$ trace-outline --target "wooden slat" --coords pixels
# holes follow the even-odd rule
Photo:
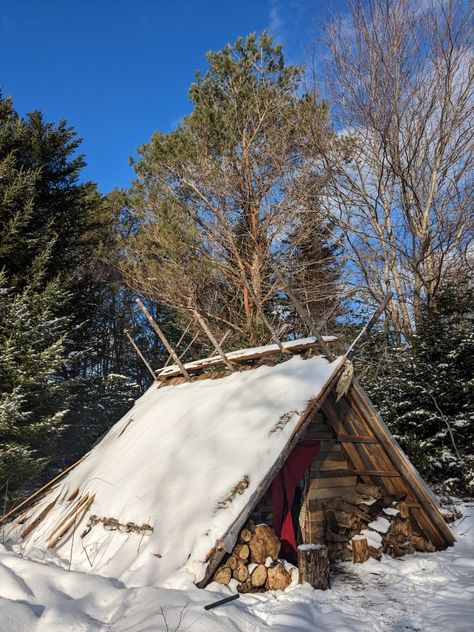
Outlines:
[[[347,460],[342,457],[338,459],[328,459],[316,462],[315,460],[310,467],[310,473],[316,477],[319,472],[332,471],[343,470],[347,471],[349,469],[348,465]]]
[[[324,499],[342,497],[346,494],[351,495],[357,495],[357,490],[356,485],[352,487],[338,487],[318,489],[313,489],[307,494],[312,496],[309,498],[310,506],[310,510],[313,511],[313,501]]]
[[[359,444],[379,444],[379,441],[373,437],[369,436],[354,436],[342,434],[337,434],[337,440],[342,443]]]
[[[316,462],[323,461],[327,459],[337,459],[344,458],[342,454],[342,449],[341,445],[333,443],[328,445],[326,442],[322,442],[320,450],[313,461]]]
[[[251,360],[267,357],[281,352],[277,344],[272,344],[265,347],[247,349],[243,350],[226,353],[227,358],[233,364],[245,363]],[[196,372],[204,369],[222,365],[224,360],[218,355],[183,364],[186,371],[190,373]],[[313,338],[301,339],[303,340],[287,341],[283,343],[283,347],[291,352],[298,353],[321,346],[319,342]],[[174,365],[157,370],[158,379],[166,379],[180,374],[179,368]],[[325,342],[329,343],[338,340],[333,336],[325,337]]]
[[[315,477],[326,478],[342,476],[373,476],[390,478],[393,477],[401,477],[400,472],[393,470],[377,470],[355,469],[326,470],[321,469],[316,472]]]
[[[334,438],[334,434],[330,432],[317,432],[313,431],[313,432],[307,434],[307,439],[310,440],[328,440],[328,441]]]
[[[311,490],[316,489],[328,488],[343,487],[354,487],[357,483],[357,476],[347,476],[348,472],[344,472],[342,476],[329,476],[333,473],[327,472],[328,476],[313,479],[311,483],[309,492],[311,496]]]

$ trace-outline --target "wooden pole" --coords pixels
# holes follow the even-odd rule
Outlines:
[[[244,276],[244,282],[250,294],[265,325],[269,331],[273,340],[278,346],[282,353],[290,353],[292,352],[284,348],[282,343],[274,329],[267,318],[262,307],[255,294],[250,284]]]
[[[188,324],[185,330],[180,337],[176,345],[176,350],[178,350],[179,346],[183,340],[186,334],[191,326],[192,322],[192,319]],[[171,361],[172,357],[170,354],[169,356],[164,366],[164,367],[168,366],[169,362]],[[189,345],[188,346],[183,353],[181,353],[179,357],[181,358],[188,349]],[[193,342],[195,339],[194,337]]]
[[[352,343],[349,348],[345,355],[349,359],[353,356],[357,348],[363,341],[368,335],[382,313],[386,308],[393,296],[393,292],[390,291],[385,295],[383,300],[380,304],[377,309],[359,334]]]
[[[138,346],[133,339],[127,329],[124,330],[124,331],[128,339],[143,362],[149,372],[152,376],[155,381],[159,381],[158,380],[157,376],[143,354],[140,350]]]
[[[143,303],[140,298],[136,298],[136,301],[139,306],[164,345],[165,347],[173,358],[179,369],[182,374],[188,379],[190,378],[189,373],[188,373],[180,359],[162,331]]]
[[[336,359],[336,357],[332,352],[326,343],[308,314],[287,283],[276,264],[272,262],[272,268],[280,283],[283,287],[296,309],[301,318],[306,325],[310,333],[319,343],[328,359],[332,361]]]
[[[57,475],[36,491],[30,495],[24,500],[14,507],[7,513],[0,517],[0,525],[9,517],[18,511],[22,507],[31,500],[37,496],[55,482],[62,477],[69,471],[85,459],[87,455],[84,455],[64,470]]]
[[[198,322],[215,348],[218,353],[221,357],[224,363],[231,372],[234,372],[234,369],[228,359],[219,343],[215,338],[202,317],[196,309],[193,309],[193,313]]]

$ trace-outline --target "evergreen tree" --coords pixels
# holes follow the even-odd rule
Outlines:
[[[377,404],[382,415],[407,453],[428,480],[442,485],[448,490],[471,493],[474,489],[474,454],[472,438],[474,433],[474,289],[464,281],[442,289],[430,305],[424,307],[418,332],[410,341],[410,345],[386,347],[384,360],[365,377],[364,381]],[[381,347],[374,345],[371,351],[372,360]]]
[[[139,362],[125,347],[123,325],[130,325],[129,295],[118,282],[103,254],[115,248],[116,209],[103,198],[92,183],[80,183],[79,176],[86,161],[78,152],[80,141],[72,128],[63,121],[56,124],[46,122],[38,111],[21,118],[14,109],[12,99],[0,97],[0,269],[4,275],[4,301],[11,302],[14,312],[5,312],[4,317],[13,321],[18,316],[18,336],[29,336],[36,326],[41,335],[31,353],[32,371],[28,367],[28,353],[19,350],[27,347],[12,339],[7,324],[0,331],[0,348],[16,344],[14,354],[5,356],[3,395],[4,435],[0,440],[12,473],[11,489],[19,486],[42,468],[46,460],[54,456],[52,466],[61,467],[89,448],[92,441],[130,407],[131,394],[137,390],[127,377],[107,377],[109,373],[134,375]],[[22,392],[32,387],[31,382],[20,383],[18,375],[34,375],[37,370],[38,388],[45,387],[45,400]],[[66,429],[61,452],[50,450],[55,422]],[[33,360],[41,351],[45,367],[34,367]],[[67,336],[60,337],[56,329],[60,324],[68,327]],[[34,312],[33,295],[37,301],[44,311]],[[47,323],[51,327],[49,348],[46,338]],[[16,401],[15,415],[7,413]],[[53,308],[55,320],[47,320]],[[7,372],[18,377],[6,380]],[[62,340],[54,346],[55,335]],[[48,296],[52,302],[45,306]],[[24,433],[24,444],[19,440]]]
[[[206,56],[210,68],[203,74],[198,73],[189,93],[194,109],[175,130],[166,134],[157,132],[149,143],[140,149],[140,159],[135,165],[137,176],[131,198],[138,226],[127,241],[123,270],[130,286],[156,301],[164,303],[185,315],[190,305],[198,307],[221,335],[230,327],[231,333],[228,344],[260,343],[271,338],[261,316],[261,306],[276,328],[282,326],[283,309],[279,309],[280,295],[271,271],[271,262],[276,260],[281,267],[290,269],[299,243],[305,240],[325,242],[328,230],[315,208],[316,191],[320,190],[323,162],[313,149],[331,141],[327,108],[314,93],[304,94],[304,69],[285,63],[282,47],[275,45],[270,34],[264,33],[259,37],[253,34]],[[292,231],[293,239],[290,247],[287,237]]]
[[[67,412],[68,397],[65,382],[58,377],[62,365],[65,360],[65,344],[68,327],[68,318],[58,315],[59,309],[67,298],[58,281],[43,282],[46,255],[35,261],[28,285],[19,291],[8,279],[4,272],[0,272],[0,481],[8,487],[10,496],[43,469],[48,459],[54,455],[57,439],[64,426],[64,418]]]

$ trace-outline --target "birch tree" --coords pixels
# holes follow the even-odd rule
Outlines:
[[[468,261],[472,256],[473,202],[473,91],[472,11],[463,0],[370,0],[351,4],[348,14],[332,19],[327,26],[328,57],[326,79],[334,106],[333,113],[339,136],[339,151],[332,149],[326,156],[330,177],[326,200],[327,211],[337,222],[346,247],[351,269],[348,277],[364,300],[378,301],[390,289],[396,296],[390,307],[390,321],[402,337],[415,333],[423,305],[429,305],[440,289],[454,277],[468,273]]]

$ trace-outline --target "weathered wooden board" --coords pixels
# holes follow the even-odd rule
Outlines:
[[[225,354],[228,360],[233,364],[245,363],[251,360],[262,358],[281,353],[280,347],[276,344],[272,344],[261,347],[253,348],[230,352]],[[210,357],[184,364],[184,368],[188,373],[192,373],[224,364],[222,357],[219,355]],[[283,342],[283,348],[292,353],[299,353],[311,349],[316,348],[321,344],[313,337],[303,339]],[[157,370],[156,373],[160,380],[179,375],[181,372],[179,367],[175,365],[171,365]],[[326,336],[323,340],[327,343],[332,343],[338,339],[334,336]]]

